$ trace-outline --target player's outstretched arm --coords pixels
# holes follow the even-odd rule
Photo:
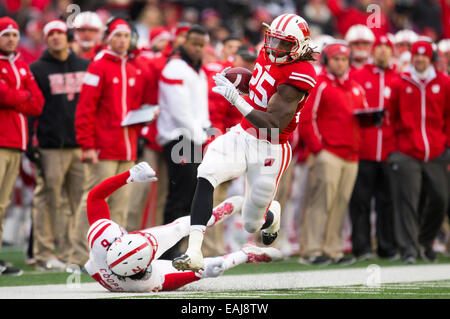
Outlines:
[[[100,219],[110,219],[110,214],[106,199],[109,196],[122,186],[132,182],[151,182],[157,180],[154,170],[146,162],[142,162],[132,167],[129,171],[127,171],[109,178],[103,181],[97,185],[89,192],[87,200],[87,215],[90,226],[96,221]]]

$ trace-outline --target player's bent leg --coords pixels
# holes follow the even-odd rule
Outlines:
[[[279,234],[280,224],[281,207],[279,201],[272,201],[272,202],[267,213],[266,225],[263,225],[261,233],[261,238],[264,245],[269,245],[273,243]],[[272,214],[271,219],[273,220],[269,223],[269,214]]]
[[[242,147],[238,146],[239,135],[233,132],[229,132],[217,138],[210,144],[201,164],[198,169],[198,181],[197,188],[202,187],[205,191],[196,193],[193,201],[191,213],[191,224],[188,247],[186,253],[179,257],[174,259],[173,266],[179,270],[189,270],[196,271],[204,269],[204,262],[201,250],[205,230],[207,225],[211,218],[214,188],[226,181],[244,174],[246,167],[245,155]]]
[[[141,231],[143,232],[147,232],[153,235],[158,243],[158,247],[157,251],[155,255],[155,259],[158,259],[162,254],[173,246],[179,241],[183,238],[189,235],[190,223],[190,216],[185,216],[177,219],[171,223],[165,225],[153,227]]]
[[[274,195],[276,187],[275,182],[272,178],[265,176],[261,176],[250,185],[250,192],[246,194],[246,196],[242,210],[243,221],[245,230],[250,233],[254,233],[261,230],[266,220],[266,213]]]
[[[196,229],[193,225],[190,232],[189,243],[186,253],[181,256],[174,259],[173,263],[173,267],[179,270],[189,270],[198,271],[205,268],[205,264],[201,250],[201,245],[203,238],[203,229],[200,228]],[[234,196],[227,199],[218,205],[213,209],[212,214],[206,226],[211,227],[220,222],[225,218],[237,212],[240,212],[242,208],[244,200],[244,196]]]

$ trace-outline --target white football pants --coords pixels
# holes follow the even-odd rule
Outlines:
[[[292,153],[289,143],[279,144],[273,144],[265,140],[259,139],[248,133],[238,124],[230,129],[227,133],[218,137],[209,145],[202,162],[199,167],[197,176],[208,180],[215,188],[222,183],[245,174],[246,180],[245,198],[242,211],[242,216],[245,230],[252,233],[260,230],[265,221],[266,214],[275,195],[280,179],[290,162]]]

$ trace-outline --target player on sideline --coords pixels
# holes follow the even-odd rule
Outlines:
[[[226,69],[214,77],[216,85],[212,90],[222,95],[244,115],[243,120],[224,135],[220,136],[211,143],[198,170],[198,182],[191,209],[191,223],[188,248],[185,254],[173,260],[173,266],[180,270],[191,270],[196,271],[205,267],[201,250],[206,225],[211,215],[214,189],[221,183],[245,174],[246,178],[246,192],[242,210],[242,214],[245,230],[252,233],[262,230],[262,240],[265,245],[270,245],[277,237],[280,225],[280,203],[273,201],[280,179],[290,162],[292,154],[288,139],[297,126],[301,110],[310,91],[316,84],[314,66],[307,61],[313,61],[312,50],[309,46],[310,37],[308,25],[302,17],[294,14],[284,14],[274,19],[265,33],[264,46],[259,53],[250,83],[249,97],[242,98],[235,86],[225,77]]]
[[[205,270],[197,272],[190,271],[181,272],[173,268],[169,260],[158,260],[160,256],[182,238],[189,234],[190,216],[181,217],[166,225],[128,233],[116,223],[110,220],[109,209],[105,199],[122,186],[134,182],[151,182],[157,180],[154,170],[145,162],[141,162],[133,167],[128,171],[105,180],[92,189],[89,193],[87,201],[87,215],[90,226],[88,233],[88,239],[90,250],[90,256],[85,268],[90,275],[105,288],[111,291],[134,292],[152,292],[173,290],[202,278],[217,277],[226,270],[243,263],[257,262],[268,262],[282,259],[282,253],[274,248],[264,248],[250,245],[228,255],[205,259]],[[243,200],[242,196],[234,196],[224,201],[215,208],[207,225],[211,227],[225,217],[241,210]]]

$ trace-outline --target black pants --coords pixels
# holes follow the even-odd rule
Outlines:
[[[349,207],[350,218],[352,225],[352,244],[353,254],[358,257],[366,253],[372,253],[371,240],[371,226],[370,219],[372,199],[374,199],[376,216],[376,226],[377,254],[381,257],[389,257],[395,255],[396,251],[396,247],[393,228],[393,215],[391,193],[389,186],[388,171],[388,164],[385,162],[380,162],[361,160],[358,167],[358,173]]]
[[[163,146],[163,154],[167,164],[168,176],[168,193],[164,211],[163,222],[165,224],[172,222],[176,219],[183,216],[189,215],[197,183],[197,170],[201,160],[201,154],[202,150],[201,146],[195,144],[181,137],[177,140],[174,140]],[[179,255],[178,244],[167,250],[161,258],[166,259],[172,259]]]
[[[180,140],[173,141],[163,146],[163,152],[167,165],[169,182],[167,199],[164,214],[164,224],[169,223],[180,217],[190,214],[191,205],[195,191],[197,182],[197,170],[201,160],[201,146],[195,145],[190,141],[182,140],[180,137]]]
[[[416,258],[419,257],[420,246],[431,247],[441,227],[447,209],[448,199],[448,189],[446,172],[445,172],[443,159],[439,157],[427,162],[420,161],[405,155],[399,152],[395,152],[390,155],[388,160],[389,164],[389,174],[394,206],[394,223],[395,235],[402,257],[412,256]]]

